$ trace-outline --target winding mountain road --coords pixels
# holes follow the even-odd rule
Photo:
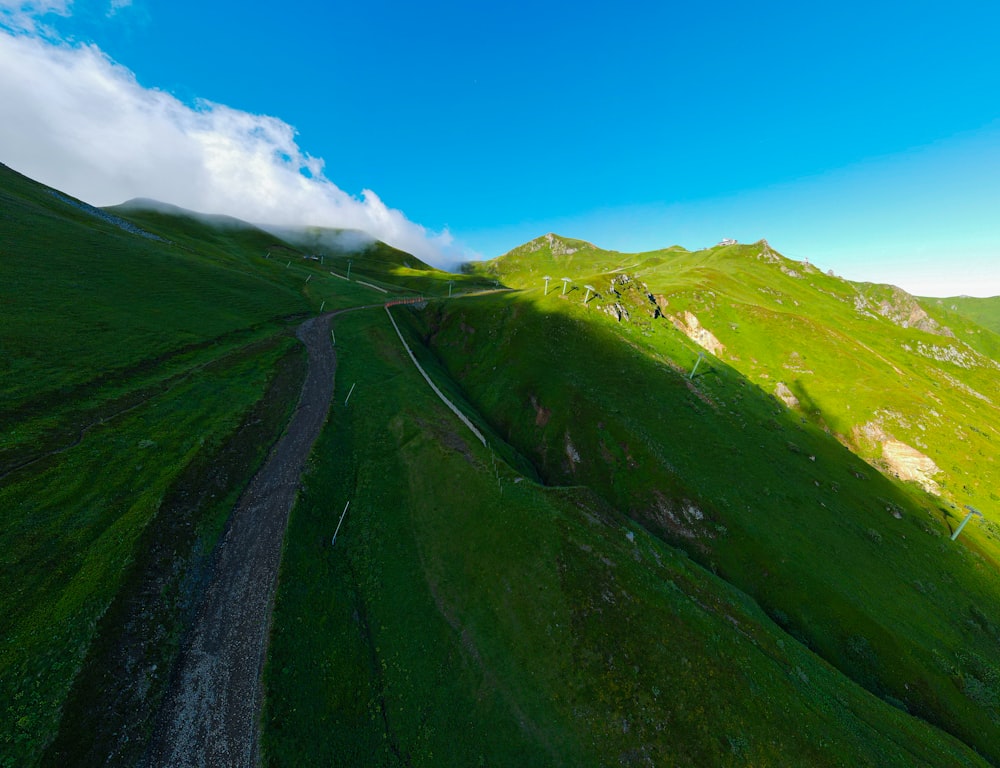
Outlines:
[[[333,394],[336,357],[330,342],[331,313],[305,321],[295,334],[308,349],[308,367],[298,405],[285,431],[237,503],[215,555],[212,577],[191,631],[185,641],[154,729],[146,764],[182,768],[249,768],[258,762],[258,723],[262,699],[261,680],[285,530],[305,463],[325,421]]]

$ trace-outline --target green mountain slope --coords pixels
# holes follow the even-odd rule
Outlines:
[[[931,307],[931,315],[912,297],[893,287],[857,284],[823,274],[810,265],[788,261],[763,243],[712,248],[690,254],[680,249],[628,256],[586,248],[566,254],[573,246],[552,247],[542,237],[483,268],[514,286],[542,293],[545,275],[574,278],[567,301],[571,304],[585,298],[587,283],[595,288],[586,308],[633,321],[629,324],[645,333],[673,327],[692,341],[692,349],[712,351],[767,392],[792,405],[798,415],[825,429],[875,465],[925,486],[957,504],[989,505],[999,499],[990,496],[1000,479],[990,458],[1000,416],[996,373],[1000,367],[1000,336],[957,315]]]
[[[582,482],[749,593],[780,622],[852,678],[997,757],[997,701],[990,693],[999,672],[990,660],[997,644],[997,528],[991,517],[995,485],[991,446],[997,434],[996,363],[924,321],[927,330],[878,311],[882,301],[903,312],[898,291],[848,283],[783,259],[764,244],[622,256],[542,237],[483,270],[526,292],[483,308],[451,305],[425,330],[429,342],[478,408],[537,465],[547,482]],[[968,528],[956,546],[946,539],[962,516],[947,502],[978,504],[988,514],[984,526]],[[889,481],[843,448],[843,442],[888,474],[913,477],[906,485]],[[701,345],[718,350],[693,381],[688,378]],[[544,296],[544,275],[574,279],[566,295],[553,285]]]
[[[976,324],[995,333],[1000,333],[1000,297],[982,298],[962,296],[942,299],[922,299],[923,304],[942,308],[947,311],[952,311],[964,316]]]
[[[294,408],[305,360],[291,333],[299,320],[322,310],[369,307],[334,319],[338,362],[334,408],[314,453],[287,535],[265,675],[262,745],[266,765],[1000,765],[1000,599],[993,444],[998,440],[997,334],[956,309],[916,300],[890,287],[851,284],[782,258],[764,243],[691,252],[677,246],[645,254],[620,254],[551,234],[458,276],[441,272],[387,245],[320,229],[276,231],[143,201],[99,211],[0,167],[0,545],[0,765],[140,765],[160,699],[211,568],[212,554],[227,515]],[[428,305],[391,309],[413,353],[435,384],[486,438],[484,446],[432,392],[404,349],[381,304],[422,293]],[[987,514],[950,542],[965,503]],[[334,546],[332,532],[351,501]]]
[[[149,691],[146,706],[129,715],[139,723],[153,711],[197,584],[209,563],[214,541],[236,497],[283,426],[296,399],[304,359],[292,334],[296,321],[318,310],[382,302],[385,292],[338,278],[291,244],[243,222],[157,206],[98,210],[0,166],[0,508],[0,576],[5,586],[0,608],[0,764],[33,765],[60,727],[101,708],[100,692],[133,685]],[[127,674],[110,685],[94,670],[124,624],[149,621],[149,681]],[[439,295],[447,295],[447,274],[424,282]],[[363,258],[355,265],[358,278],[368,277]],[[71,696],[72,681],[92,686]]]
[[[747,596],[636,525],[583,486],[540,487],[495,458],[505,447],[500,437],[487,431],[491,449],[480,445],[424,384],[383,316],[352,314],[337,321],[341,391],[357,385],[348,405],[339,401],[290,527],[266,680],[265,764],[556,765],[978,765],[981,759],[954,740],[854,685],[778,627]],[[453,305],[465,319],[496,316],[505,300],[475,299]],[[419,330],[422,313],[399,310],[397,314]],[[334,546],[329,541],[347,500],[351,503]]]
[[[285,239],[312,254],[321,254],[330,268],[345,276],[357,264],[365,276],[365,280],[391,292],[417,292],[437,295],[443,285],[451,284],[448,290],[454,293],[479,290],[493,286],[473,275],[457,275],[434,268],[414,256],[354,230],[342,230],[318,227],[276,228]]]

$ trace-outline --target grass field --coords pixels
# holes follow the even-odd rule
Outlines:
[[[707,330],[720,345],[717,356],[770,396],[785,392],[798,416],[833,434],[850,449],[888,474],[899,474],[885,445],[895,440],[931,459],[937,467],[927,473],[925,486],[959,509],[967,503],[986,510],[1000,502],[994,445],[1000,437],[1000,389],[997,385],[1000,336],[936,302],[920,302],[892,287],[851,283],[776,254],[764,243],[713,248],[695,252],[674,248],[649,254],[618,254],[552,235],[552,243],[542,237],[479,269],[525,291],[525,297],[552,309],[561,289],[554,285],[544,298],[542,275],[573,277],[565,308],[583,309],[584,283],[596,286],[598,294],[576,318],[608,322],[606,311],[617,305],[631,312],[631,321],[613,324],[657,354],[658,340],[682,328],[694,353],[702,350],[693,337]],[[609,281],[629,278],[609,291]]]
[[[169,681],[182,638],[195,620],[202,588],[211,574],[216,545],[237,500],[290,418],[301,387],[306,357],[301,347],[284,338],[279,348],[290,348],[274,365],[264,395],[244,414],[241,424],[218,445],[203,446],[166,491],[154,517],[143,530],[119,590],[102,618],[63,708],[58,735],[43,757],[42,765],[139,765]],[[254,357],[255,364],[267,371],[268,358],[262,355]]]
[[[708,765],[985,765],[965,746],[863,690],[785,633],[747,596],[639,526],[584,486],[541,486],[494,458],[433,395],[411,364],[382,312],[372,312],[338,319],[339,390],[357,385],[347,407],[340,396],[290,522],[266,675],[265,762],[269,765],[601,765],[609,762]],[[498,299],[476,299],[450,305],[477,317],[496,317]],[[351,502],[335,545],[330,541],[346,502]]]
[[[1000,297],[980,298],[962,296],[943,299],[925,299],[923,303],[938,306],[965,316],[981,327],[988,329],[1000,335]]]
[[[6,588],[0,604],[0,701],[4,701],[0,741],[4,765],[32,765],[56,733],[67,693],[87,654],[99,621],[126,581],[146,529],[159,513],[162,500],[184,473],[225,442],[262,396],[275,366],[294,346],[284,317],[309,310],[309,300],[290,285],[266,282],[234,266],[240,253],[233,241],[205,254],[133,234],[4,169],[0,297],[5,315],[0,335],[0,421],[4,425],[0,441],[1,573]],[[211,527],[219,509],[199,509],[193,524]],[[198,533],[209,548],[214,537],[208,529]],[[227,265],[221,251],[232,249]]]

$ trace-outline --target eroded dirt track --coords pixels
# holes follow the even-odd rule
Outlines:
[[[308,320],[296,332],[309,351],[308,369],[297,408],[286,430],[238,502],[217,551],[211,580],[179,659],[156,724],[146,763],[151,766],[223,768],[230,766],[251,767],[257,762],[258,722],[261,700],[261,673],[265,657],[271,610],[288,516],[295,499],[304,465],[325,421],[333,392],[336,358],[330,342],[329,315]]]

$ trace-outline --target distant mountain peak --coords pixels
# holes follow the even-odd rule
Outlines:
[[[753,245],[760,248],[759,257],[765,261],[774,263],[780,261],[781,255],[772,249],[766,239],[762,238]]]
[[[601,249],[587,241],[562,236],[549,232],[526,243],[513,250],[522,252],[533,253],[547,248],[553,256],[566,256],[571,255],[583,249],[588,249],[597,251]]]

